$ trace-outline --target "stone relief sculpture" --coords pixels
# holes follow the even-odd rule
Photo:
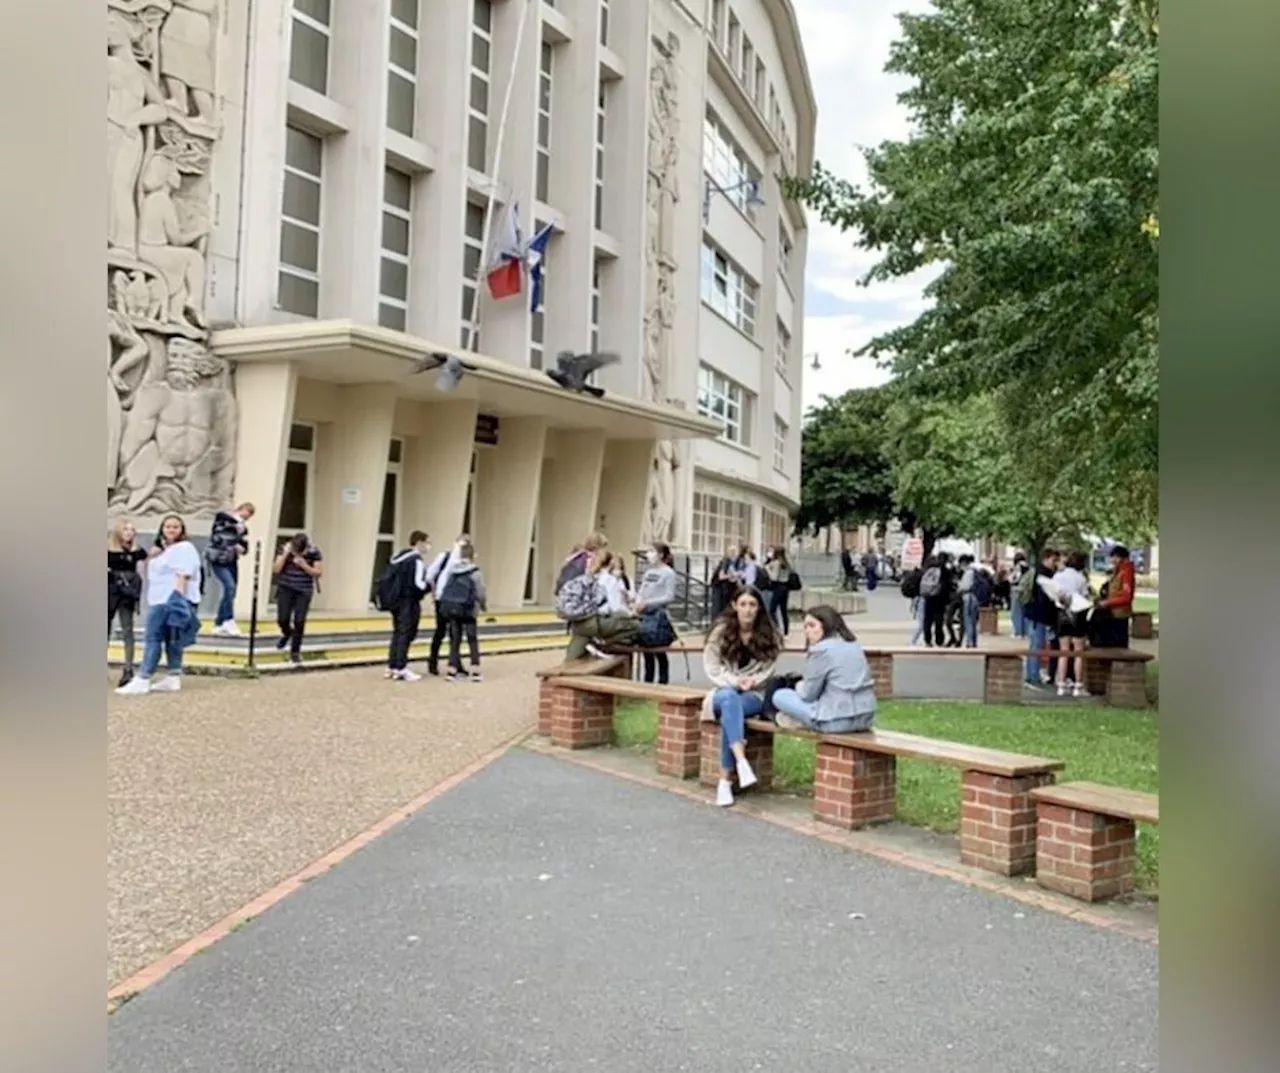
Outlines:
[[[217,510],[230,496],[234,461],[236,414],[229,366],[208,351],[204,298],[207,246],[212,224],[209,170],[213,147],[221,131],[215,86],[217,21],[222,0],[107,0],[107,178],[109,195],[107,249],[108,350],[108,510],[148,515],[173,510],[192,516]]]
[[[679,38],[670,33],[665,41],[653,40],[649,81],[650,92],[648,124],[646,272],[643,396],[654,402],[668,402],[675,304],[674,275],[678,267],[673,255],[674,209],[679,200],[677,161],[679,152],[678,83],[676,61],[679,51]],[[671,541],[675,508],[675,472],[679,462],[674,444],[664,440],[655,447],[649,486],[644,539]]]

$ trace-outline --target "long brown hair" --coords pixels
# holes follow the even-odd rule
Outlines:
[[[782,640],[772,620],[766,611],[760,592],[752,586],[744,586],[737,588],[729,604],[713,624],[707,636],[707,641],[716,645],[724,662],[735,665],[741,662],[741,657],[745,654],[750,661],[768,663],[775,662],[782,650]],[[757,603],[757,613],[748,639],[742,640],[735,603],[744,595],[751,595]]]

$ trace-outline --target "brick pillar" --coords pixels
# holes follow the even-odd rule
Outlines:
[[[961,835],[961,858],[963,863],[1009,876],[1032,872],[1035,866],[1036,830],[1036,805],[1029,795],[1031,790],[1055,781],[1052,773],[1014,777],[1009,777],[965,771],[962,780]]]
[[[995,704],[1021,704],[1023,697],[1023,683],[1025,675],[1025,657],[1015,653],[999,652],[988,652],[985,657],[984,702]]]
[[[817,820],[847,829],[861,828],[869,824],[892,821],[896,812],[896,758],[869,752],[841,744],[820,742],[816,746],[813,815]]]
[[[542,736],[550,736],[552,731],[553,714],[558,696],[561,692],[567,693],[567,690],[558,690],[548,678],[541,678],[539,684],[537,728],[536,733]]]
[[[578,749],[611,744],[613,734],[613,698],[607,695],[569,689],[559,689],[553,709],[551,733],[552,744],[561,748]]]
[[[893,696],[893,654],[889,653],[871,651],[866,653],[870,672],[874,682],[874,689],[877,700],[888,699]]]
[[[978,632],[983,635],[999,635],[999,617],[998,610],[993,607],[979,607]]]
[[[1106,692],[1108,704],[1114,707],[1129,708],[1146,708],[1148,703],[1146,688],[1146,666],[1144,662],[1132,661],[1121,662],[1117,661],[1111,663],[1110,677]]]
[[[757,776],[757,788],[764,790],[771,788],[773,773],[773,735],[748,729],[745,746],[746,756]],[[703,785],[715,787],[720,777],[720,760],[721,728],[717,722],[700,722],[700,764],[699,771],[700,781]],[[731,780],[736,784],[736,773]]]
[[[1132,638],[1148,640],[1152,639],[1154,634],[1154,626],[1153,615],[1149,612],[1134,612],[1131,617],[1130,628]]]
[[[1044,888],[1092,902],[1127,894],[1133,889],[1133,862],[1135,846],[1135,826],[1132,821],[1100,815],[1043,802],[1039,806],[1037,833],[1036,880]]]
[[[1108,695],[1112,664],[1109,660],[1093,659],[1086,659],[1084,668],[1085,688],[1090,695],[1099,696],[1104,696]]]
[[[659,773],[683,779],[699,774],[699,754],[701,702],[660,701],[658,711],[657,767]]]

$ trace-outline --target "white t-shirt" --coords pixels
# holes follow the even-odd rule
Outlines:
[[[606,603],[603,610],[608,613],[623,613],[627,611],[629,604],[627,591],[620,578],[606,571],[602,571],[597,577],[600,589],[606,596]]]
[[[1085,597],[1089,597],[1089,585],[1087,580],[1081,572],[1073,568],[1067,567],[1061,569],[1054,575],[1053,580],[1058,587],[1068,596],[1077,595]]]
[[[197,603],[200,599],[200,584],[202,568],[199,553],[193,544],[184,540],[169,546],[161,553],[147,562],[147,603],[152,606],[164,604],[176,589],[176,575],[181,574],[188,576],[185,595],[190,602]]]

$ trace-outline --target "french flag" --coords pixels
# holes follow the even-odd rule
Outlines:
[[[502,227],[494,245],[495,257],[487,271],[487,282],[490,294],[496,301],[521,293],[523,285],[523,272],[525,256],[519,223],[519,213],[518,202],[514,202],[504,210]]]
[[[553,225],[547,224],[528,243],[527,254],[531,283],[531,295],[530,312],[536,314],[542,305],[544,277],[544,268],[547,245],[555,230]]]

